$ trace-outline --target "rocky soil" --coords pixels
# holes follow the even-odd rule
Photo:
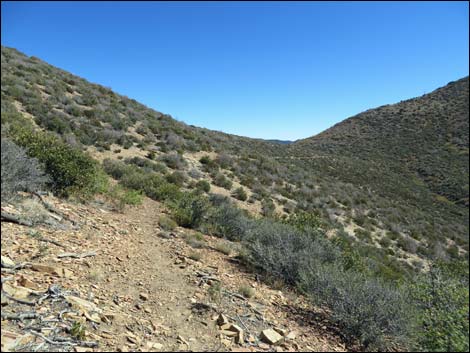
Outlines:
[[[146,198],[141,206],[128,207],[122,212],[113,211],[105,202],[97,200],[90,204],[71,203],[48,196],[41,200],[26,199],[33,207],[2,205],[1,253],[2,257],[2,292],[1,351],[246,351],[343,351],[353,349],[344,344],[338,331],[328,322],[326,313],[312,306],[301,296],[275,283],[269,286],[256,275],[243,268],[238,259],[238,246],[225,240],[204,235],[182,228],[166,231],[159,228],[158,218],[167,211],[157,202]],[[29,225],[27,212],[34,212],[36,225]]]

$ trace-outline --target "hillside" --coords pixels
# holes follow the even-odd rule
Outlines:
[[[299,155],[313,151],[359,158],[363,160],[375,160],[393,164],[414,174],[426,184],[431,191],[444,197],[451,201],[468,207],[469,193],[468,179],[469,167],[468,153],[469,149],[469,78],[465,77],[421,97],[369,110],[339,123],[318,135],[298,142],[292,146],[292,154]]]
[[[433,348],[425,339],[449,329],[456,348],[466,347],[460,332],[468,326],[468,304],[462,304],[469,275],[460,276],[461,264],[468,264],[468,77],[419,98],[370,110],[342,122],[314,137],[290,143],[247,138],[187,125],[124,96],[9,48],[2,47],[1,107],[2,113],[2,222],[14,222],[1,253],[23,264],[39,257],[50,263],[60,261],[42,248],[24,253],[17,239],[24,241],[25,227],[40,230],[76,245],[72,250],[82,253],[92,248],[78,246],[84,234],[76,234],[77,240],[64,239],[62,222],[70,209],[78,210],[82,230],[92,238],[93,229],[108,229],[108,224],[121,220],[110,237],[102,237],[116,251],[134,248],[131,258],[143,254],[156,263],[137,261],[128,267],[118,266],[125,274],[109,279],[108,284],[130,302],[119,283],[131,283],[133,298],[136,286],[151,286],[154,291],[195,290],[179,278],[173,283],[167,266],[173,260],[184,268],[188,258],[195,268],[226,260],[231,264],[226,277],[240,279],[230,284],[229,299],[237,288],[239,297],[250,298],[252,290],[246,286],[234,287],[245,281],[253,288],[263,283],[262,295],[277,287],[305,295],[301,310],[316,329],[313,341],[306,338],[300,347],[283,337],[286,349],[357,349],[397,350],[415,347]],[[229,344],[224,336],[235,334],[217,331],[219,341],[213,339],[214,334],[199,326],[194,332],[209,337],[205,346],[195,338],[195,348],[208,349],[227,343],[223,349],[274,349],[261,344],[260,332],[270,326],[279,328],[276,319],[266,327],[263,316],[261,322],[254,320],[243,332],[253,331],[254,341],[243,335]],[[453,274],[444,276],[441,298],[451,301],[436,304],[441,312],[428,314],[430,307],[421,303],[428,298],[429,279],[436,267]],[[125,322],[131,348],[143,348],[145,329]],[[458,316],[455,325],[428,324],[426,315],[445,315],[450,307]],[[92,287],[96,274],[85,268],[88,277],[80,273],[80,279],[109,299],[104,280]],[[192,344],[174,332],[162,347],[183,350]],[[32,202],[46,190],[58,198],[52,208]],[[211,278],[211,285],[206,287],[210,299],[219,292],[213,270],[204,269],[203,279]],[[143,265],[169,286],[157,287],[141,274]],[[117,262],[104,245],[107,258],[97,264],[103,271],[108,263],[127,262],[119,254]],[[18,271],[29,270],[29,265],[8,267],[17,283],[22,283]],[[180,319],[166,318],[189,333],[194,327]],[[247,325],[242,312],[236,308],[231,321]],[[184,297],[184,312],[202,298]],[[210,254],[214,250],[236,256],[221,260]],[[285,336],[297,324],[282,321]],[[323,334],[332,337],[332,345],[324,344]],[[283,306],[287,314],[292,308],[293,299]],[[152,241],[162,231],[165,240]],[[87,331],[97,328],[87,320]],[[167,310],[178,312],[176,303]],[[177,260],[170,259],[168,252],[176,254]],[[198,307],[207,309],[207,299]],[[130,237],[119,238],[120,230]],[[107,335],[116,334],[112,325]],[[221,238],[228,244],[219,244],[216,239]],[[124,344],[122,339],[111,348]],[[412,329],[421,327],[419,335]]]
[[[98,160],[113,159],[143,165],[159,158],[168,165],[153,165],[153,169],[167,175],[174,168],[166,157],[177,151],[182,158],[177,169],[184,175],[178,175],[185,185],[203,178],[212,183],[212,191],[230,197],[238,187],[248,200],[235,200],[241,207],[259,214],[287,215],[300,210],[318,213],[333,234],[343,234],[344,240],[365,242],[367,253],[371,253],[370,246],[380,249],[385,247],[388,255],[406,260],[408,266],[419,257],[425,258],[443,250],[453,254],[465,254],[468,250],[468,184],[468,78],[460,80],[423,97],[367,111],[344,121],[316,136],[287,145],[226,134],[184,124],[173,119],[168,115],[150,109],[133,100],[51,66],[35,57],[28,58],[15,50],[2,47],[2,121],[8,121],[11,112],[20,111],[41,128],[58,133],[67,143],[86,149]],[[215,161],[203,165],[199,161],[205,154]]]

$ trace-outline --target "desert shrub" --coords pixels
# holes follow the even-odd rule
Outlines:
[[[342,333],[350,340],[357,339],[368,350],[382,350],[390,346],[390,342],[402,344],[406,342],[410,329],[412,311],[407,303],[407,296],[399,290],[376,279],[371,278],[358,272],[346,271],[336,264],[317,264],[313,266],[309,265],[303,268],[300,274],[300,288],[312,299],[315,304],[325,306],[331,309],[331,318],[340,325]]]
[[[224,242],[218,242],[214,247],[214,249],[226,255],[230,255],[232,251],[232,247],[226,243]]]
[[[292,214],[282,222],[289,224],[297,228],[302,231],[306,232],[310,232],[312,235],[316,230],[320,230],[325,226],[321,215],[317,212],[296,211],[298,212]]]
[[[205,244],[205,240],[201,233],[196,233],[194,234],[186,234],[185,233],[184,238],[187,244],[191,246],[193,248],[202,248]]]
[[[219,166],[224,169],[226,169],[232,165],[233,163],[233,158],[230,156],[224,153],[222,153],[217,156],[216,161]]]
[[[161,173],[165,173],[167,169],[165,165],[161,163],[155,162],[152,161],[144,158],[138,157],[135,157],[131,158],[127,158],[125,159],[125,163],[129,164],[133,164],[138,166],[146,171],[153,171]]]
[[[235,189],[233,193],[233,196],[237,199],[241,201],[246,201],[248,196],[247,195],[246,191],[242,188],[244,187],[240,187],[236,189]]]
[[[197,180],[201,178],[202,177],[202,173],[198,170],[194,168],[193,168],[188,171],[188,175],[192,178]]]
[[[219,169],[219,165],[213,160],[208,156],[203,156],[199,160],[203,167],[203,170],[210,173],[214,173],[218,171]]]
[[[180,193],[175,199],[168,202],[168,205],[176,222],[181,226],[191,228],[197,228],[202,222],[209,208],[209,204],[206,198],[202,196],[195,193]]]
[[[385,236],[381,238],[380,237],[379,244],[384,248],[388,248],[390,247],[392,243],[390,239]]]
[[[102,165],[105,172],[114,178],[120,180],[125,174],[130,173],[135,170],[135,167],[129,166],[127,165],[123,162],[114,160],[107,158],[103,160]]]
[[[244,284],[239,287],[238,292],[239,293],[246,298],[251,298],[255,295],[255,291],[253,288],[246,284]]]
[[[177,223],[172,219],[166,216],[162,215],[161,217],[160,215],[159,222],[158,220],[159,225],[163,230],[170,231],[174,230],[177,226]]]
[[[182,186],[183,186],[185,181],[187,180],[186,176],[183,172],[179,171],[174,171],[174,172],[166,176],[166,180],[170,183],[174,184],[181,187]]]
[[[19,145],[25,148],[29,156],[36,158],[44,165],[44,170],[50,177],[49,184],[55,193],[61,196],[67,196],[73,193],[79,194],[84,196],[96,192],[100,176],[97,162],[80,150],[67,145],[56,137],[50,134],[23,129],[16,132],[14,136],[14,141]]]
[[[439,262],[432,265],[430,271],[421,275],[414,281],[410,291],[413,299],[418,308],[417,317],[418,329],[416,333],[419,349],[423,351],[469,352],[469,320],[468,262],[460,262],[446,263]]]
[[[269,198],[263,198],[261,201],[261,205],[262,209],[261,211],[263,216],[268,217],[273,217],[275,213],[275,205],[273,201]]]
[[[294,285],[298,282],[301,269],[306,267],[311,262],[331,262],[339,258],[339,252],[332,244],[320,237],[310,235],[292,226],[271,220],[267,219],[263,219],[251,224],[246,232],[245,239],[250,255],[250,263],[264,272],[283,279],[286,283]]]
[[[8,139],[2,138],[1,143],[1,197],[4,202],[14,197],[15,194],[19,191],[23,191],[34,192],[38,191],[45,186],[49,179],[44,173],[37,159],[29,157],[24,149],[18,146]]]
[[[162,155],[158,158],[158,160],[164,162],[169,168],[176,169],[183,169],[186,165],[187,164],[183,157],[180,154],[173,152],[170,153]]]
[[[232,182],[221,173],[217,173],[213,178],[213,183],[216,185],[224,188],[230,190],[232,186]]]
[[[112,203],[117,210],[122,211],[126,205],[138,205],[142,203],[142,193],[136,190],[130,190],[123,187],[119,184],[118,184],[110,188],[109,189],[106,194],[110,198]]]
[[[209,216],[209,223],[213,226],[212,231],[214,235],[232,240],[241,240],[247,234],[249,229],[252,224],[252,220],[248,218],[245,212],[226,201],[221,202],[212,198],[211,201],[214,207],[210,210],[212,211]]]
[[[137,169],[129,169],[121,178],[121,183],[126,187],[144,192],[147,196],[155,200],[162,201],[177,198],[180,193],[178,186],[167,182],[164,178],[154,173],[142,171]]]
[[[210,191],[210,183],[208,181],[204,180],[201,180],[197,182],[195,188],[196,186],[196,189],[207,193],[208,192]]]
[[[193,251],[188,254],[188,258],[189,258],[195,261],[200,261],[202,258],[202,254],[199,252]]]

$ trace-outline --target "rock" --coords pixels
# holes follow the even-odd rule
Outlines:
[[[231,352],[251,352],[253,351],[249,348],[247,347],[234,347],[236,348],[232,348]]]
[[[159,343],[155,343],[152,348],[158,350],[162,350],[163,348],[163,344]]]
[[[229,323],[229,321],[227,317],[225,315],[221,314],[220,314],[217,319],[217,324],[220,326],[224,325]]]
[[[73,274],[70,270],[55,266],[46,265],[40,264],[32,264],[31,269],[38,272],[48,273],[59,277],[70,278]]]
[[[240,344],[244,342],[244,331],[238,325],[232,324],[229,329],[231,331],[235,332],[236,334],[236,340],[235,338],[236,343]]]
[[[91,302],[78,297],[72,296],[66,296],[65,298],[68,303],[76,310],[77,310],[82,314],[90,321],[97,323],[101,322],[100,314],[102,314],[102,310],[95,305],[95,304]]]
[[[31,289],[39,289],[39,286],[35,284],[35,283],[23,276],[21,276],[18,280],[18,284],[19,284],[23,287]]]
[[[284,338],[279,334],[279,333],[272,329],[266,329],[261,332],[261,339],[265,342],[269,344],[274,345]]]
[[[140,293],[139,295],[140,299],[145,300],[143,301],[147,301],[149,298],[148,294],[144,293]]]
[[[220,326],[220,329],[223,330],[228,330],[232,325],[233,324],[227,323],[225,324]]]
[[[75,351],[78,352],[93,352],[93,348],[85,347],[76,346],[75,348],[74,346]]]
[[[288,335],[287,334],[287,330],[279,328],[278,329],[277,327],[273,329],[281,335],[284,336]]]
[[[129,342],[134,344],[138,344],[136,343],[138,342],[136,338],[128,335],[126,337]]]
[[[238,333],[234,331],[226,330],[221,330],[220,333],[226,336],[230,337],[234,337],[238,335]]]
[[[297,332],[295,331],[291,331],[288,335],[287,333],[286,339],[289,340],[294,340],[296,338],[297,334]]]
[[[1,267],[4,268],[12,268],[16,265],[15,264],[9,257],[5,256],[1,256]]]
[[[4,291],[9,295],[17,299],[27,299],[31,292],[29,289],[22,287],[13,286],[8,283],[4,283],[2,286],[3,291]]]
[[[2,292],[1,295],[1,306],[9,305],[8,304],[8,299],[6,297]]]

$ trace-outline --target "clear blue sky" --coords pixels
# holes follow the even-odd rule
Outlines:
[[[28,55],[33,55],[93,82],[98,83],[190,124],[241,135],[264,138],[295,139],[311,136],[348,117],[367,109],[421,95],[468,74],[469,58],[469,6],[467,2],[406,2],[384,3],[356,2],[212,2],[2,2],[1,44],[16,48]]]

